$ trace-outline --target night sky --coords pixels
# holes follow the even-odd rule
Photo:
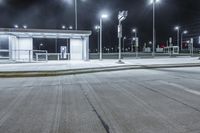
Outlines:
[[[106,10],[109,13],[110,17],[109,19],[104,21],[103,26],[104,42],[104,46],[110,47],[117,46],[118,41],[117,38],[117,23],[118,25],[117,15],[119,10],[128,10],[129,14],[128,18],[123,22],[123,35],[129,37],[133,36],[131,29],[135,27],[138,29],[138,33],[140,38],[140,43],[147,42],[152,40],[152,5],[149,5],[149,0],[78,0],[78,28],[86,30],[92,30],[93,34],[91,37],[91,48],[95,48],[97,40],[97,34],[94,29],[94,25],[99,24],[99,14],[102,10]],[[73,0],[0,0],[0,27],[9,28],[13,27],[14,24],[17,24],[21,26],[24,24],[28,25],[29,28],[43,28],[60,29],[63,24],[67,26],[74,25],[74,5]],[[165,43],[167,39],[171,36],[174,38],[176,37],[176,33],[173,28],[176,24],[182,26],[182,29],[188,29],[190,34],[187,35],[186,38],[195,37],[199,36],[200,24],[200,0],[161,0],[160,4],[156,5],[156,23],[157,43]]]

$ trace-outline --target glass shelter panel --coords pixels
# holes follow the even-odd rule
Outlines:
[[[3,58],[9,58],[9,40],[8,36],[0,36],[0,59]]]

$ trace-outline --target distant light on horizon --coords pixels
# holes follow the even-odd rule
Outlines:
[[[180,29],[180,26],[174,26],[176,27],[173,29],[178,30]]]
[[[66,29],[66,26],[64,25],[62,25],[62,29]]]
[[[23,28],[26,29],[28,28],[27,25],[23,25]]]
[[[132,30],[133,33],[137,32],[137,29],[135,28],[133,29]]]
[[[14,28],[18,28],[20,27],[16,24],[15,23]]]
[[[98,26],[97,24],[95,27],[95,30],[99,30],[100,28],[99,24]]]
[[[72,30],[73,28],[73,26],[69,26],[69,30]]]
[[[182,33],[187,34],[189,32],[186,30]]]

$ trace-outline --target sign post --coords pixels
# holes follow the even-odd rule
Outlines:
[[[122,64],[125,62],[122,62],[121,49],[121,45],[122,31],[122,24],[121,24],[123,20],[125,20],[128,15],[128,11],[120,11],[118,15],[119,24],[118,27],[118,31],[119,45],[119,58],[118,63]]]

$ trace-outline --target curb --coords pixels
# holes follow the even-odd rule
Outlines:
[[[0,78],[9,78],[26,77],[43,77],[54,76],[71,75],[83,74],[90,73],[104,72],[117,71],[125,70],[142,69],[149,69],[166,68],[170,68],[187,67],[200,67],[200,63],[196,63],[192,64],[191,63],[189,64],[170,64],[158,65],[160,64],[154,65],[127,65],[123,66],[105,67],[90,68],[80,69],[74,69],[66,70],[48,71],[30,71],[14,72],[16,71],[10,72],[0,72]]]

